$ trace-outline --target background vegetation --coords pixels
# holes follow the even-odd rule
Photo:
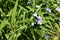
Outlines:
[[[59,13],[60,10],[56,11],[55,9],[58,7],[60,7],[60,3],[59,0],[0,0],[0,40],[60,40],[60,21],[59,16],[60,18],[60,11]],[[35,16],[34,18],[34,15],[33,15],[36,11],[38,15],[41,16],[42,20],[42,24],[40,25],[37,24],[37,20]],[[45,9],[47,8],[47,7],[51,9],[51,13]],[[36,5],[40,6],[37,8]]]

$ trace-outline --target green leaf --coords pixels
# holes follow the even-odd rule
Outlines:
[[[35,4],[35,0],[32,0],[33,4],[32,5],[34,10]]]
[[[27,6],[26,6],[29,10],[30,8],[30,11],[34,12],[34,11],[31,7]]]
[[[35,40],[34,30],[32,29],[31,28],[31,33],[34,40]]]
[[[41,8],[41,6],[44,4],[40,4],[38,9],[36,10],[37,14],[38,12]]]
[[[40,30],[34,29],[35,32],[42,37],[44,36],[45,31],[44,30]]]
[[[57,30],[58,31],[60,32],[60,29],[58,24],[56,23],[54,23],[54,26]]]
[[[17,5],[21,8],[26,12],[28,12],[28,10],[20,5]]]
[[[15,17],[17,13],[16,13],[18,2],[18,0],[16,0],[16,3],[11,13],[11,18],[12,16],[11,21],[11,25],[13,26],[15,22],[16,18],[15,20]]]
[[[0,29],[1,31],[3,27],[4,29],[4,27],[8,22],[9,21],[5,19],[1,22],[0,27]]]

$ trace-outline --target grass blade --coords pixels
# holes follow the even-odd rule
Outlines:
[[[18,0],[17,0],[15,5],[11,14],[12,18],[11,19],[11,24],[13,27],[13,25],[15,21],[16,12],[18,3]]]
[[[1,31],[3,27],[4,29],[4,27],[8,22],[8,20],[4,19],[0,25],[0,29]]]

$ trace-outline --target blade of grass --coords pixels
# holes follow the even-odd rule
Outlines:
[[[8,40],[14,40],[12,39],[14,35],[13,31],[11,31],[11,35]]]
[[[31,7],[27,6],[26,6],[29,10],[30,8],[30,11],[34,12],[34,11]]]
[[[56,23],[54,23],[54,27],[56,28],[59,33],[60,31],[60,29],[58,24]]]
[[[25,11],[28,12],[28,10],[20,5],[17,5]]]
[[[31,29],[31,33],[34,40],[35,40],[35,37],[33,29]]]
[[[23,33],[23,36],[24,34],[27,39],[28,40],[30,40],[30,37]]]
[[[38,9],[36,10],[37,14],[38,12],[41,8],[41,6],[44,4],[40,4]]]
[[[4,27],[8,22],[8,20],[4,19],[0,25],[0,29],[1,31],[3,27],[4,29]]]
[[[12,27],[15,21],[16,12],[18,3],[18,0],[17,0],[12,12],[11,13],[11,18],[12,16],[11,21],[11,25]]]
[[[32,5],[34,10],[35,6],[35,0],[32,0],[33,4]]]
[[[21,6],[18,13],[18,17],[21,12],[22,10]]]
[[[14,28],[15,19],[16,13],[18,2],[18,0],[16,0],[15,6],[14,7],[11,12],[11,18],[12,16],[11,21],[11,26]],[[13,34],[14,34],[12,30],[11,38],[10,36],[9,40],[13,40],[12,37],[13,39]]]
[[[45,31],[41,30],[34,29],[35,32],[42,37],[44,36]]]
[[[12,11],[13,13],[12,9],[11,9],[6,16],[11,16]]]

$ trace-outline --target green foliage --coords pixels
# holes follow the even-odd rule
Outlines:
[[[55,9],[56,7],[60,7],[60,4],[59,6],[60,3],[58,3],[57,2],[57,0],[30,0],[31,3],[29,4],[27,4],[28,0],[0,0],[0,40],[58,40],[60,39],[60,35],[59,37],[60,33],[60,23],[59,19],[60,15],[60,12],[57,12]],[[43,17],[42,18],[42,25],[38,25],[37,23],[37,19],[32,15],[36,12],[39,16]],[[52,13],[50,13],[47,11],[46,10],[47,6],[49,8],[51,8]],[[45,38],[46,35],[50,36],[48,38],[48,39]],[[36,5],[39,5],[38,9],[37,7],[36,9]],[[55,8],[54,4],[57,4],[57,5]],[[33,26],[32,23],[35,23]],[[47,2],[49,3],[46,3]]]
[[[0,29],[1,31],[4,27],[8,22],[8,21],[9,20],[3,19],[2,23],[0,25]]]

